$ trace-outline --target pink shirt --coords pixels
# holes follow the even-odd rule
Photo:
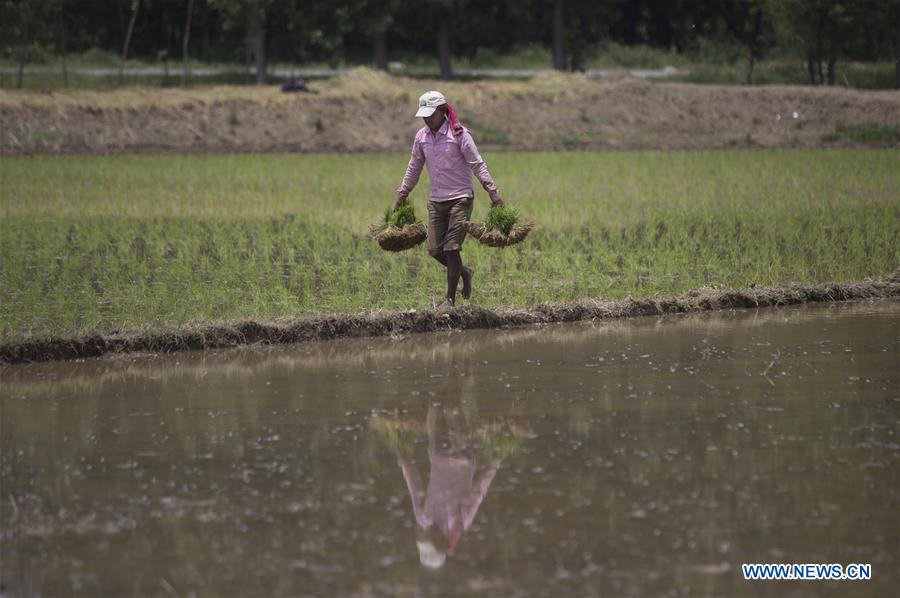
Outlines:
[[[403,456],[398,456],[398,461],[405,479],[412,503],[415,518],[419,526],[426,529],[436,524],[446,535],[459,524],[463,531],[470,527],[487,493],[500,465],[499,461],[492,461],[486,469],[476,478],[476,463],[468,458],[441,455],[429,452],[430,472],[427,489],[423,489],[421,479],[415,468]]]
[[[419,130],[415,137],[409,163],[401,185],[397,191],[398,196],[405,199],[417,184],[424,165],[427,165],[431,186],[429,199],[436,202],[447,201],[464,197],[474,197],[472,178],[473,173],[494,202],[499,199],[499,191],[490,174],[487,167],[480,154],[470,133],[465,128],[460,135],[454,136],[446,120],[437,132],[433,132],[426,126]]]

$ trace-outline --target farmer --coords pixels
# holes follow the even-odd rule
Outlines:
[[[428,91],[419,98],[419,108],[414,116],[423,118],[426,126],[419,130],[415,137],[409,162],[401,184],[396,193],[395,211],[403,204],[419,180],[423,165],[427,165],[431,184],[428,206],[428,252],[447,269],[447,296],[437,308],[437,313],[447,313],[455,307],[457,288],[461,277],[463,284],[461,292],[463,298],[470,299],[474,270],[463,264],[460,252],[466,233],[465,222],[470,219],[473,207],[474,191],[471,175],[475,175],[496,206],[504,205],[498,190],[469,132],[461,125],[453,108],[439,91]]]

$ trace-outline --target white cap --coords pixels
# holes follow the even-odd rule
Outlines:
[[[431,569],[437,569],[442,567],[446,558],[446,554],[438,551],[430,541],[417,541],[417,547],[419,551],[420,560],[421,564]]]
[[[446,103],[445,97],[439,91],[428,91],[419,98],[419,108],[414,117],[428,117],[432,115],[437,107]]]

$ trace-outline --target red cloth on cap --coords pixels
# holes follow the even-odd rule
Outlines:
[[[447,102],[446,105],[452,131],[453,131],[454,135],[460,135],[463,131],[463,127],[459,120],[455,110],[449,102]]]

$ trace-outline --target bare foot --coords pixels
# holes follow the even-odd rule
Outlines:
[[[446,315],[453,311],[454,307],[454,303],[450,298],[446,298],[442,303],[435,308],[435,313],[438,315]]]
[[[463,286],[461,290],[461,296],[466,300],[470,299],[472,290],[472,281],[474,274],[474,268],[467,267],[463,267],[461,278],[462,277]]]

